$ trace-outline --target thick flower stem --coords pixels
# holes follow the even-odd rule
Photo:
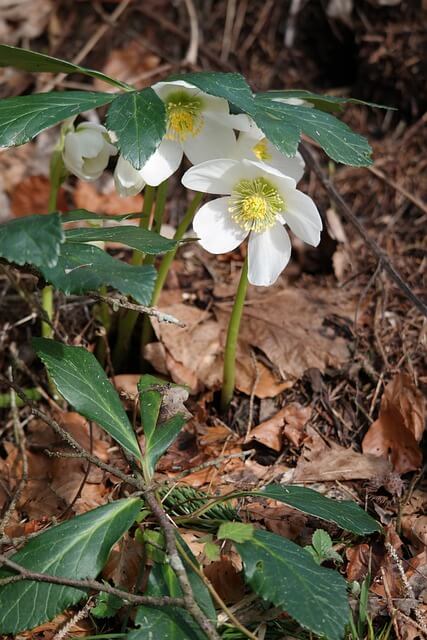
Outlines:
[[[113,365],[115,370],[120,369],[124,362],[127,356],[132,335],[138,316],[137,311],[129,310],[124,314],[119,316],[118,328],[116,341],[113,353]],[[155,196],[155,188],[148,185],[146,185],[144,192],[144,200],[142,212],[144,214],[140,221],[139,226],[142,228],[149,228],[150,222],[150,218]],[[142,265],[144,258],[144,254],[134,249],[131,260],[131,264],[137,266]]]
[[[239,283],[228,327],[224,357],[223,382],[221,397],[221,411],[224,412],[230,403],[233,395],[235,384],[235,375],[236,351],[240,325],[243,312],[245,298],[248,285],[248,258],[246,259],[243,266]]]
[[[52,213],[56,211],[57,207],[57,201],[59,189],[63,179],[64,171],[64,167],[62,159],[62,152],[56,148],[52,155],[50,165],[50,191],[48,203],[48,213]],[[54,314],[54,308],[53,289],[51,285],[48,285],[43,288],[41,301],[42,307],[51,322]],[[43,337],[48,338],[53,338],[53,331],[51,325],[46,322],[42,321],[41,332]]]
[[[158,301],[172,263],[175,257],[178,247],[178,246],[165,255],[162,260],[159,267],[156,281],[151,301],[151,306],[155,306]],[[203,193],[196,193],[189,205],[185,214],[174,235],[173,239],[179,242],[183,237],[189,227],[200,204],[203,197]],[[153,333],[150,318],[146,315],[143,322],[142,341],[142,350],[150,340]]]

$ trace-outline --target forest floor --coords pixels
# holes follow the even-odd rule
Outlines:
[[[191,242],[180,249],[158,307],[185,321],[185,328],[156,324],[156,338],[143,353],[153,371],[189,386],[191,393],[187,406],[192,416],[176,443],[162,459],[157,472],[171,478],[184,474],[182,482],[210,493],[263,485],[267,482],[302,483],[332,497],[351,498],[367,509],[387,528],[387,542],[396,550],[398,561],[379,538],[348,545],[331,525],[328,529],[343,560],[340,570],[347,579],[360,581],[371,571],[369,610],[377,631],[386,627],[393,612],[393,635],[408,640],[422,636],[412,608],[427,616],[427,526],[423,447],[427,377],[425,354],[427,339],[425,318],[386,273],[383,264],[329,196],[310,167],[300,187],[316,201],[327,225],[318,249],[295,245],[292,261],[273,288],[250,288],[242,325],[238,355],[237,391],[227,415],[221,416],[216,409],[225,332],[245,249],[214,257]],[[351,105],[342,117],[357,131],[368,138],[374,150],[372,167],[356,168],[335,165],[319,152],[322,168],[350,208],[417,296],[425,295],[425,227],[427,220],[427,122],[425,9],[417,2],[354,1],[350,14],[343,3],[304,1],[293,18],[289,8],[300,3],[249,0],[184,2],[124,2],[122,14],[117,16],[118,2],[23,0],[0,5],[0,41],[41,50],[103,71],[141,88],[181,70],[240,71],[255,90],[302,88],[323,93],[351,96],[395,107],[396,112]],[[5,532],[12,537],[28,535],[53,522],[98,506],[117,493],[117,483],[106,474],[86,469],[85,461],[50,458],[44,450],[59,448],[55,435],[21,408],[20,419],[25,428],[28,478]],[[0,153],[0,220],[47,211],[49,154],[57,132],[47,131],[33,143]],[[21,384],[48,393],[47,381],[28,341],[41,330],[36,311],[21,295],[27,286],[24,278],[14,284],[0,272],[0,370],[5,374],[12,363],[17,365]],[[60,193],[60,209],[84,208],[113,215],[141,209],[143,195],[122,199],[116,196],[111,174],[94,184],[70,179]],[[86,298],[58,296],[55,328],[62,340],[93,349],[100,338],[100,325]],[[22,457],[15,441],[7,388],[0,394],[0,508],[6,508],[22,475]],[[317,522],[286,507],[253,501],[248,518],[301,544],[309,544]],[[0,97],[56,88],[79,88],[82,77],[37,76],[2,68]],[[107,461],[126,467],[109,438],[96,427],[90,439],[87,423],[75,413],[61,411],[62,424],[82,443]],[[204,567],[208,576],[226,601],[238,607],[244,593],[233,558],[223,558]],[[132,583],[139,554],[131,543],[118,549],[104,576],[117,584]],[[121,371],[110,371],[131,411],[141,366],[137,341]],[[166,224],[175,228],[186,207],[178,176],[172,180],[166,212]],[[49,640],[67,617],[66,613],[23,637]],[[96,633],[90,619],[75,623],[75,637]],[[186,540],[196,555],[199,549],[196,534],[186,532]],[[97,89],[108,90],[101,81],[86,79]],[[111,248],[125,257],[125,249]]]

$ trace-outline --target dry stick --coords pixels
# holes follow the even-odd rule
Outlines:
[[[170,565],[177,577],[183,593],[184,606],[210,640],[220,640],[220,637],[209,619],[204,614],[195,600],[192,588],[187,575],[184,565],[178,552],[175,536],[174,526],[169,520],[165,511],[152,490],[147,490],[144,495],[148,505],[164,532],[166,547],[169,558]]]
[[[15,390],[17,394],[29,408],[32,414],[40,419],[49,426],[63,439],[72,447],[79,452],[80,456],[105,471],[110,473],[138,489],[141,489],[141,483],[137,478],[128,475],[124,473],[119,469],[104,462],[96,456],[88,452],[64,429],[60,426],[58,422],[37,408],[32,401],[27,398],[22,388],[15,384],[0,373],[0,380]]]
[[[136,311],[142,314],[145,314],[156,318],[160,322],[175,324],[180,327],[184,327],[187,326],[183,322],[171,315],[160,311],[154,307],[148,307],[144,305],[136,304],[131,302],[124,296],[119,295],[113,296],[106,296],[102,295],[97,292],[92,291],[88,294],[95,299],[104,302],[110,306],[115,310],[118,307],[124,308]]]
[[[312,152],[304,142],[300,146],[301,153],[308,166],[312,169],[321,182],[332,201],[333,201],[347,221],[351,223],[356,229],[372,252],[381,262],[383,269],[388,273],[392,280],[396,283],[403,293],[422,314],[427,318],[427,306],[412,290],[389,260],[388,256],[368,234],[363,226],[353,213],[341,195],[340,195],[322,169],[318,161]]]
[[[412,194],[393,180],[387,177],[382,171],[377,168],[373,166],[368,166],[367,169],[374,175],[380,179],[393,188],[410,201],[422,211],[427,214],[427,205],[421,200]]]
[[[184,60],[184,64],[194,65],[197,63],[199,44],[200,37],[199,36],[199,30],[197,14],[195,7],[192,0],[183,0],[188,14],[190,25],[190,41],[186,55]]]
[[[73,579],[60,576],[56,576],[27,570],[24,566],[16,563],[3,554],[0,554],[0,564],[8,568],[17,572],[17,574],[4,578],[0,579],[0,587],[25,580],[67,586],[79,589],[90,590],[107,593],[119,597],[127,603],[161,607],[166,605],[184,607],[184,599],[165,596],[156,597],[150,596],[139,596],[117,588],[113,587],[108,584],[89,579]]]
[[[28,459],[25,446],[26,442],[25,434],[20,421],[16,401],[16,396],[15,391],[11,388],[11,407],[13,419],[15,439],[22,459],[22,475],[11,500],[0,523],[0,537],[1,539],[4,535],[6,527],[16,507],[28,479]],[[11,369],[10,374],[11,381],[13,381]]]

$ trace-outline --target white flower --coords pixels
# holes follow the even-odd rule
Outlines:
[[[75,130],[67,133],[64,140],[63,159],[65,167],[72,173],[83,180],[89,181],[93,181],[100,177],[102,173],[107,166],[110,156],[118,154],[115,146],[111,144],[109,136],[106,128],[99,124],[88,122],[83,122],[77,126]]]
[[[288,157],[282,153],[267,139],[262,131],[256,124],[251,117],[244,114],[240,114],[234,117],[234,125],[240,132],[232,157],[239,160],[244,159],[263,162],[292,178],[298,183],[303,176],[305,164],[303,158],[298,151],[294,157]]]
[[[249,263],[248,279],[250,283],[260,286],[268,286],[274,283],[289,261],[291,250],[290,238],[283,225],[287,224],[300,239],[313,246],[319,245],[322,221],[314,202],[308,196],[296,189],[296,181],[263,163],[246,160],[219,159],[202,163],[189,169],[184,175],[182,181],[185,187],[198,191],[226,196],[211,201],[201,207],[194,218],[193,227],[203,247],[211,253],[219,254],[234,250],[249,235],[248,257]]]

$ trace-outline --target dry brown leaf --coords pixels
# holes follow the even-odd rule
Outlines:
[[[418,469],[422,463],[422,454],[418,444],[422,438],[425,422],[425,403],[422,394],[414,385],[407,374],[397,374],[386,387],[382,396],[379,417],[370,427],[362,442],[362,451],[367,453],[390,460],[395,470],[401,474]]]
[[[104,579],[112,581],[114,585],[129,591],[132,591],[135,585],[139,571],[142,559],[142,546],[140,542],[126,534],[117,545],[116,544],[111,553],[108,561],[102,573]]]
[[[421,551],[427,549],[427,494],[420,490],[415,490],[412,494],[410,499],[404,506],[402,510],[401,523],[402,531],[406,538],[410,540],[416,551]]]
[[[303,437],[303,431],[304,427],[311,415],[311,409],[308,407],[303,407],[298,403],[290,403],[269,419],[256,426],[249,434],[248,441],[256,441],[276,451],[281,451],[283,442],[283,434],[297,447],[301,444]]]
[[[307,432],[309,436],[304,443],[304,448],[296,467],[294,478],[294,482],[308,482],[365,479],[384,479],[390,474],[391,466],[388,461],[369,454],[362,454],[350,449],[345,448],[332,442],[326,443],[313,428],[308,427]]]
[[[120,197],[117,193],[114,188],[105,193],[100,193],[93,183],[78,181],[74,193],[74,201],[77,208],[84,208],[96,213],[102,213],[112,215],[124,214],[126,213],[140,211],[142,207],[143,200],[143,196],[140,194],[134,196]]]
[[[29,40],[37,38],[42,34],[46,27],[53,8],[52,0],[2,0],[0,4],[0,41],[5,44],[14,45],[18,44],[22,39]]]
[[[48,202],[50,190],[50,181],[46,176],[38,175],[25,177],[11,192],[11,211],[15,217],[19,217],[34,214],[44,214],[48,213]],[[57,208],[62,211],[67,211],[68,208],[64,189],[60,188],[58,196]]]
[[[126,42],[126,48],[112,50],[102,70],[107,75],[123,82],[136,82],[134,80],[146,72],[152,71],[159,66],[161,59],[150,51],[138,40],[133,40]],[[94,79],[94,88],[101,91],[114,91],[113,87],[98,79]]]
[[[232,604],[240,601],[245,593],[245,586],[240,573],[236,569],[231,560],[224,556],[219,560],[211,563],[204,568],[204,572],[206,576],[210,581],[217,592],[226,604]]]
[[[346,555],[348,562],[346,570],[348,581],[362,581],[369,572],[374,580],[379,570],[385,555],[385,550],[383,544],[374,544],[371,546],[365,543],[346,548]]]

